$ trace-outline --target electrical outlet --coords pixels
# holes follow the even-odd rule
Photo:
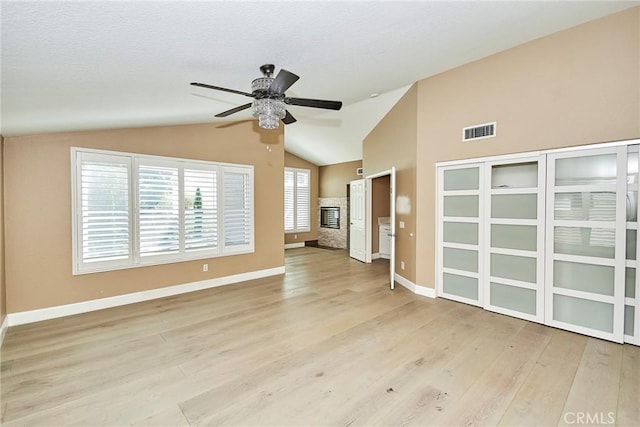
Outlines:
[[[401,270],[404,270],[405,268],[405,263],[406,262],[402,261],[400,263]]]
[[[207,265],[206,263],[202,265],[202,270],[203,272],[207,272],[208,270],[208,263]]]
[[[297,239],[297,234],[294,234],[294,239]]]
[[[405,227],[405,222],[403,221],[399,221],[399,228],[404,229]]]

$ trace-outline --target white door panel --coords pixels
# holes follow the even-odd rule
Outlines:
[[[366,196],[365,179],[351,181],[350,186],[350,257],[366,263],[366,235],[365,228],[366,224],[365,211],[365,194]]]

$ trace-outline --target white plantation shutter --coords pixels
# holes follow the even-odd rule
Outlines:
[[[139,255],[143,257],[157,255],[176,254],[179,250],[180,235],[179,200],[179,185],[178,168],[141,164],[138,168],[138,215]]]
[[[252,168],[246,167],[234,167],[226,166],[222,168],[223,174],[224,213],[223,217],[224,237],[224,248],[225,252],[234,252],[240,250],[244,251],[248,248],[253,248],[253,177]]]
[[[129,190],[131,165],[129,159],[116,156],[88,153],[77,153],[75,158],[76,164],[76,205],[76,251],[77,255],[74,266],[76,270],[88,270],[125,265],[129,264],[132,252],[130,240],[130,195]]]
[[[184,173],[185,225],[185,251],[192,251],[210,248],[216,248],[218,244],[218,223],[216,170],[201,170],[185,169]]]
[[[73,274],[79,274],[147,265],[254,252],[254,199],[253,166],[228,164],[72,148],[73,212]]]
[[[284,224],[285,232],[306,232],[310,231],[310,170],[306,169],[285,168],[284,179]]]
[[[310,171],[299,171],[296,172],[296,230],[301,231],[310,231]]]
[[[285,169],[284,176],[284,228],[285,232],[295,230],[295,171],[290,169]]]

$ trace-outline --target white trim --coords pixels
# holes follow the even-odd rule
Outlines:
[[[285,266],[272,268],[194,282],[127,294],[70,304],[8,314],[8,326],[13,326],[83,313],[150,300],[212,288],[285,273]]]
[[[491,161],[514,160],[526,157],[533,157],[542,155],[593,149],[596,148],[606,148],[622,146],[627,146],[636,144],[640,144],[640,139],[630,139],[610,142],[571,146],[560,148],[535,151],[499,155],[455,160],[436,162],[435,167],[465,165],[465,164]]]
[[[285,250],[288,249],[304,247],[306,243],[302,242],[296,242],[298,243],[293,243],[285,244]]]
[[[1,349],[9,324],[9,316],[7,315],[0,326],[0,347]]]
[[[425,296],[431,298],[436,298],[436,293],[434,288],[430,288],[425,286],[417,285],[395,272],[394,277],[395,281],[412,292],[418,295]]]
[[[381,257],[380,253],[378,252],[376,253],[372,253],[371,256],[371,260],[380,259]]]
[[[529,152],[491,156],[447,161],[437,162],[435,164],[436,167],[451,166],[460,166],[468,164],[479,163],[494,161],[501,161],[506,160],[506,161],[530,157],[540,156],[541,151],[532,151],[534,152]]]
[[[621,140],[609,142],[591,144],[587,145],[580,145],[560,148],[550,149],[542,151],[542,153],[547,154],[552,154],[575,151],[580,150],[587,150],[599,148],[610,148],[614,147],[627,146],[636,144],[640,144],[640,139],[631,139],[627,140]]]

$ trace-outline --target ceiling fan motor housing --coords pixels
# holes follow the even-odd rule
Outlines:
[[[272,77],[273,74],[275,70],[275,65],[273,64],[265,64],[260,67],[260,70],[265,77]]]

